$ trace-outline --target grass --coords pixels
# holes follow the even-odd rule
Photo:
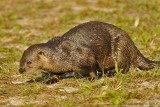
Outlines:
[[[87,21],[96,20],[110,23],[119,27],[128,32],[130,36],[140,51],[147,57],[151,59],[160,60],[160,20],[159,7],[160,3],[159,0],[152,0],[152,2],[148,2],[147,0],[131,0],[133,1],[125,0],[114,0],[110,1],[102,0],[97,0],[93,1],[89,0],[63,0],[59,1],[49,0],[34,0],[30,1],[18,0],[14,1],[10,0],[1,0],[0,3],[0,71],[0,106],[22,106],[26,107],[41,106],[66,107],[79,107],[84,106],[88,107],[93,106],[97,107],[102,106],[147,106],[160,106],[160,70],[156,69],[148,71],[143,71],[132,69],[125,75],[121,74],[117,68],[117,76],[110,78],[105,76],[101,79],[91,82],[84,78],[80,79],[70,78],[65,79],[53,85],[47,85],[40,83],[35,83],[13,84],[13,81],[20,80],[29,77],[26,75],[20,75],[18,72],[19,59],[20,59],[23,51],[30,45],[44,42],[55,36],[60,36],[71,28],[79,24]]]

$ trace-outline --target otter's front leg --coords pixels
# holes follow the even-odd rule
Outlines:
[[[32,79],[26,82],[32,83],[35,82],[41,82],[47,84],[52,84],[57,82],[61,79],[60,75],[61,74],[57,75],[51,72],[42,72],[42,75],[39,77],[34,78],[36,79]]]
[[[43,83],[48,84],[52,84],[57,82],[63,79],[68,78],[74,77],[75,73],[74,75],[74,72],[70,71],[71,72],[61,73],[57,73],[59,74],[51,72],[46,73],[50,75],[46,76],[49,77],[45,80],[48,80],[43,82]]]

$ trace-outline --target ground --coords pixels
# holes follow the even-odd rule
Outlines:
[[[84,78],[79,79],[75,78],[68,78],[54,84],[50,85],[35,82],[33,83],[24,83],[25,79],[37,77],[41,75],[40,70],[35,76],[30,76],[26,74],[22,75],[18,73],[19,61],[24,50],[29,46],[33,44],[46,42],[53,37],[60,36],[71,28],[81,23],[94,20],[114,24],[127,32],[143,55],[149,59],[160,60],[160,19],[160,0],[154,0],[150,1],[146,0],[13,0],[1,0],[0,3],[0,107],[7,107],[19,106],[30,107],[36,106],[41,107],[77,107],[122,106],[153,106],[157,107],[160,106],[160,69],[155,69],[147,71],[143,71],[136,69],[132,69],[126,74],[122,74],[119,72],[113,77],[104,76],[100,79],[92,82]]]

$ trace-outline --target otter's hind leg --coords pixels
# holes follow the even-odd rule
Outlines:
[[[119,51],[118,53],[117,60],[115,62],[115,68],[117,63],[118,70],[121,70],[122,73],[124,73],[128,72],[131,64],[130,57],[127,55],[126,55],[124,51]]]
[[[90,72],[89,73],[90,77],[89,80],[91,80],[91,81],[95,79],[98,79],[97,68],[97,66],[96,65],[92,65],[91,68]]]
[[[117,64],[118,70],[121,70],[122,73],[124,73],[128,72],[131,64],[130,51],[129,53],[128,44],[126,38],[123,38],[123,36],[119,36],[115,37],[112,43],[112,53],[115,64],[115,68]]]

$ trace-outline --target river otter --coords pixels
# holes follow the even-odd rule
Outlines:
[[[26,50],[24,52],[22,57],[20,61],[20,67],[19,72],[22,73],[26,71],[31,71],[36,69],[40,69],[55,73],[55,74],[68,72],[73,71],[85,70],[88,71],[91,76],[96,78],[97,76],[97,70],[102,70],[107,71],[114,70],[115,68],[115,64],[117,64],[118,68],[122,70],[122,73],[126,73],[129,69],[131,65],[132,65],[142,70],[148,70],[156,67],[160,67],[160,62],[158,61],[152,61],[144,57],[137,48],[126,32],[119,28],[113,25],[106,23],[95,21],[90,21],[92,22],[87,22],[79,25],[73,28],[64,34],[63,36],[52,39],[45,43],[37,44],[31,46]]]

